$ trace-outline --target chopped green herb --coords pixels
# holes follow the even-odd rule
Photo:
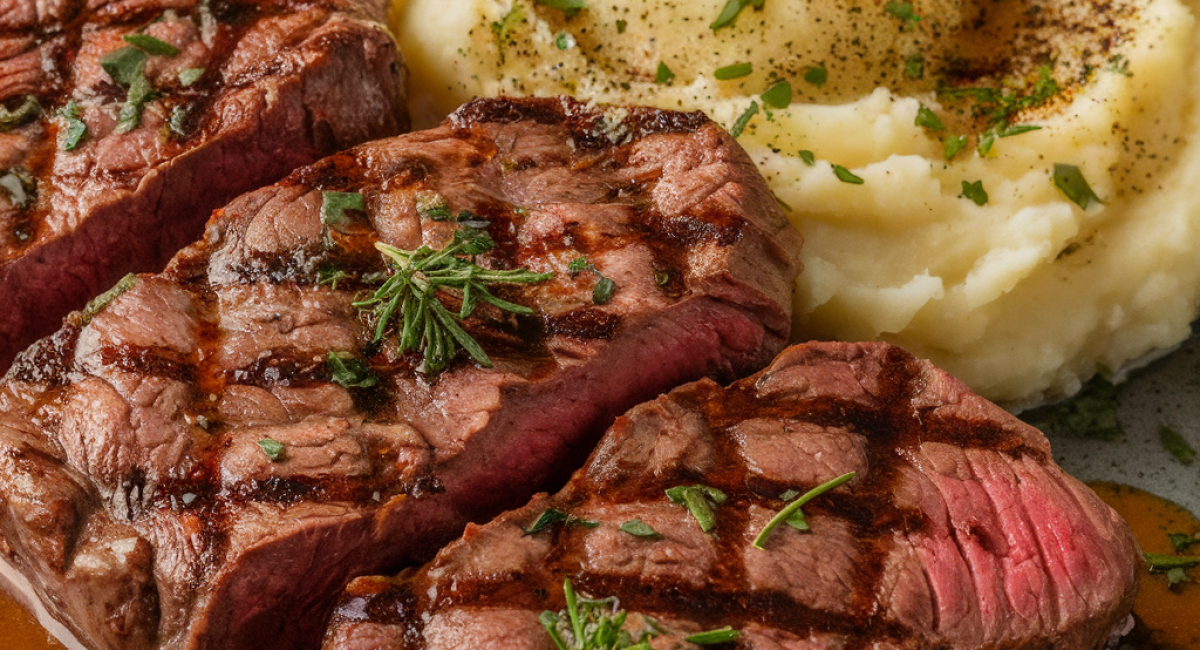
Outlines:
[[[322,191],[322,203],[320,213],[322,224],[333,227],[337,227],[345,225],[349,222],[349,218],[346,214],[346,210],[365,211],[365,206],[363,196],[356,192]]]
[[[124,133],[134,130],[140,125],[144,104],[154,99],[158,96],[144,75],[140,73],[134,77],[128,89],[127,97],[118,114],[118,123],[116,129],[116,133]]]
[[[563,523],[569,526],[581,526],[587,528],[595,528],[599,526],[601,522],[583,519],[566,513],[556,508],[547,508],[539,517],[528,529],[523,529],[525,536],[532,535],[547,529],[559,523]]]
[[[687,642],[699,645],[709,645],[733,642],[739,638],[739,631],[735,630],[728,626],[714,630],[694,634],[686,638]]]
[[[75,324],[80,327],[87,325],[91,320],[119,296],[137,284],[138,278],[137,274],[130,273],[125,276],[111,288],[90,301],[80,313]]]
[[[752,101],[749,107],[739,116],[730,130],[730,135],[735,139],[739,137],[751,120],[759,111],[759,107],[757,102]]]
[[[491,28],[495,36],[499,40],[507,40],[512,34],[518,25],[525,20],[525,11],[521,4],[514,3],[512,7],[500,21],[492,21]]]
[[[944,146],[944,159],[951,160],[961,151],[965,148],[968,143],[968,139],[966,135],[959,135],[946,138]]]
[[[1053,182],[1070,200],[1078,205],[1083,209],[1087,209],[1093,202],[1104,204],[1090,187],[1077,166],[1067,164],[1055,163],[1053,174]]]
[[[1024,125],[1015,125],[1005,126],[999,129],[996,133],[997,137],[1001,138],[1005,138],[1042,129],[1043,126],[1026,124]]]
[[[6,171],[0,178],[0,185],[8,194],[12,205],[19,209],[23,209],[33,204],[36,199],[36,180],[29,173],[24,170],[14,168]]]
[[[143,76],[144,66],[148,58],[147,53],[137,47],[127,46],[108,53],[100,61],[101,67],[115,82],[124,87],[128,87],[134,82],[135,78]]]
[[[788,107],[792,101],[793,91],[791,84],[785,80],[777,83],[772,86],[760,96],[765,106],[778,109],[784,109]]]
[[[930,109],[922,104],[919,108],[914,121],[915,125],[925,128],[931,131],[940,131],[945,129],[944,125],[938,116]]]
[[[444,197],[436,192],[422,191],[417,194],[415,202],[415,207],[417,212],[420,217],[427,218],[437,221],[442,221],[450,219],[453,216]]]
[[[1106,71],[1113,72],[1128,77],[1132,77],[1133,73],[1129,69],[1130,61],[1122,54],[1115,54],[1110,60],[1110,66],[1103,69]]]
[[[753,67],[751,63],[747,62],[733,64],[716,69],[713,74],[716,79],[721,80],[730,80],[746,76],[752,73]]]
[[[198,81],[202,77],[206,70],[205,68],[186,68],[179,72],[178,77],[180,84],[185,87],[189,87]]]
[[[580,11],[588,6],[586,0],[535,0],[536,4],[561,11],[566,19],[571,19]]]
[[[921,79],[924,75],[925,60],[921,53],[915,53],[906,59],[903,71],[904,76],[913,79]]]
[[[1039,69],[1039,77],[1028,91],[1024,91],[1025,85],[1022,83],[1019,90],[993,88],[989,87],[938,88],[939,96],[948,99],[971,98],[979,104],[975,107],[976,114],[985,116],[989,129],[998,128],[1002,131],[1009,126],[1012,119],[1023,111],[1043,105],[1060,93],[1061,89],[1053,77],[1049,66],[1044,66]]]
[[[367,363],[348,352],[330,350],[327,354],[327,366],[333,382],[346,388],[367,388],[378,384],[378,378]]]
[[[715,525],[716,521],[713,507],[725,502],[728,497],[719,489],[701,485],[693,485],[691,486],[677,486],[666,490],[667,497],[674,503],[685,506],[697,521],[704,532],[709,532]]]
[[[847,482],[855,476],[855,472],[848,472],[815,487],[787,505],[768,522],[753,542],[753,546],[761,550],[765,549],[763,545],[774,529],[781,523],[787,520],[804,505],[813,499]],[[805,529],[808,523],[804,523]]]
[[[675,78],[675,74],[669,68],[665,63],[660,61],[656,72],[655,83],[660,84],[668,84]]]
[[[801,159],[807,166],[811,166],[815,165],[815,154],[810,150],[801,150],[797,153]]]
[[[616,21],[616,28],[618,34],[625,34],[627,27],[627,21],[620,19]]]
[[[41,110],[41,106],[35,97],[31,95],[27,95],[19,106],[11,111],[2,105],[0,105],[0,131],[7,131],[26,122],[40,114]]]
[[[1192,581],[1183,567],[1175,567],[1167,570],[1166,574],[1168,581],[1168,587],[1171,588],[1183,583]]]
[[[174,107],[168,122],[168,127],[170,132],[181,137],[187,136],[187,132],[185,127],[185,123],[193,108],[192,103],[181,104]]]
[[[466,226],[455,231],[452,243],[439,252],[425,246],[413,251],[404,251],[378,241],[376,247],[390,263],[393,272],[370,298],[352,304],[361,309],[371,309],[376,324],[373,342],[382,340],[391,327],[395,329],[401,351],[419,351],[423,353],[424,372],[431,375],[442,372],[461,348],[482,365],[490,367],[490,360],[479,344],[457,323],[471,315],[480,301],[516,314],[532,314],[530,308],[500,299],[490,293],[488,285],[510,283],[526,284],[540,282],[553,277],[553,273],[535,273],[527,269],[489,270],[474,264],[475,256],[493,248],[495,244],[486,231]],[[439,291],[449,291],[461,294],[461,309],[457,315],[448,311],[438,296]]]
[[[575,47],[576,41],[572,34],[565,32],[559,32],[555,37],[555,46],[560,50],[567,50]]]
[[[972,200],[976,205],[983,206],[988,202],[988,196],[982,184],[982,179],[973,183],[963,180],[962,187],[961,196]]]
[[[87,135],[88,131],[86,123],[81,118],[82,110],[72,98],[59,112],[59,116],[65,121],[65,125],[60,142],[63,149],[69,151],[75,149]]]
[[[986,156],[991,150],[994,144],[996,135],[994,130],[990,130],[980,135],[977,144],[977,149],[980,154]]]
[[[625,522],[620,526],[619,531],[638,537],[651,538],[660,538],[663,536],[650,526],[639,519],[634,519]]]
[[[1118,414],[1119,398],[1119,388],[1099,375],[1088,382],[1076,397],[1065,403],[1040,408],[1022,413],[1021,418],[1030,424],[1052,435],[1113,441],[1123,437],[1124,433]]]
[[[739,14],[747,5],[751,5],[757,8],[761,8],[766,0],[728,0],[715,21],[709,25],[713,31],[732,25],[734,21]]]
[[[590,599],[576,595],[569,578],[564,578],[564,595],[567,609],[557,612],[543,611],[539,617],[539,621],[547,631],[558,650],[650,650],[650,640],[662,633],[662,629],[644,616],[648,628],[639,633],[636,640],[624,627],[628,612],[618,608],[616,598]]]
[[[1183,436],[1169,426],[1161,425],[1159,429],[1160,441],[1163,446],[1176,460],[1185,465],[1190,465],[1194,462],[1196,455],[1196,451]]]
[[[826,82],[828,77],[827,69],[822,65],[808,68],[804,74],[804,78],[807,83],[819,87],[823,86]]]
[[[863,184],[865,180],[856,175],[844,166],[833,163],[832,167],[834,173],[838,179],[844,182],[852,184]]]
[[[174,46],[148,34],[134,33],[123,36],[123,38],[126,42],[151,55],[158,55],[172,57],[178,55],[180,50]]]
[[[897,2],[890,0],[885,4],[884,10],[890,14],[899,19],[908,23],[920,21],[921,17],[917,15],[911,2]]]
[[[1193,535],[1189,535],[1185,533],[1168,533],[1168,537],[1173,547],[1177,553],[1182,553],[1189,549],[1192,545],[1200,544],[1200,533]]]
[[[1175,555],[1143,553],[1144,558],[1152,572],[1160,572],[1175,568],[1185,568],[1200,565],[1200,556],[1184,555]]]
[[[317,285],[328,284],[335,290],[339,281],[352,277],[348,272],[334,266],[330,265],[319,268],[317,272]]]
[[[615,288],[615,283],[611,279],[598,275],[599,279],[593,290],[593,304],[600,305],[606,304],[611,301]]]
[[[276,440],[269,438],[265,438],[258,441],[257,443],[267,457],[272,461],[278,461],[283,457],[284,451],[284,445]]]

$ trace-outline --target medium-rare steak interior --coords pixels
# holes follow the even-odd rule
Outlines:
[[[387,7],[376,0],[322,0],[300,3],[283,0],[143,0],[137,1],[11,0],[0,7],[0,291],[5,307],[0,313],[0,372],[20,349],[61,326],[61,318],[132,271],[159,272],[174,253],[198,237],[210,212],[244,192],[278,180],[297,167],[363,141],[397,134],[408,127],[404,101],[404,72],[395,43],[383,25]]]
[[[895,347],[873,343],[815,343],[789,348],[762,372],[724,388],[704,379],[636,407],[616,421],[587,463],[558,495],[540,497],[484,526],[472,526],[431,563],[393,578],[360,578],[352,582],[337,609],[325,645],[326,650],[487,648],[528,649],[581,648],[575,638],[601,634],[623,610],[629,642],[648,641],[656,648],[695,648],[700,641],[721,641],[724,647],[764,649],[1101,648],[1132,608],[1140,556],[1126,523],[1091,491],[1056,467],[1043,434],[973,393],[943,372]]]
[[[763,367],[787,341],[798,237],[750,160],[724,131],[702,115],[585,105],[567,99],[487,100],[467,104],[438,128],[365,144],[301,169],[275,185],[244,195],[215,213],[203,239],[179,254],[162,275],[130,276],[20,356],[0,386],[0,550],[34,585],[43,602],[91,648],[303,648],[318,646],[329,611],[348,579],[429,558],[466,525],[518,505],[580,464],[611,419],[634,404],[703,375],[731,379]]]

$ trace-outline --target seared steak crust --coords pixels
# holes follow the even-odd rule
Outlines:
[[[569,577],[577,591],[595,597],[616,596],[633,629],[643,627],[634,612],[655,617],[669,633],[653,646],[695,648],[680,637],[728,625],[741,633],[728,648],[1099,648],[1132,608],[1139,555],[1126,524],[1089,490],[1055,466],[1045,437],[932,366],[886,344],[817,343],[790,348],[762,372],[724,389],[705,379],[635,408],[616,421],[584,468],[556,496],[545,496],[482,527],[472,526],[425,567],[393,578],[359,578],[350,584],[326,637],[326,650],[369,648],[428,649],[495,647],[554,650],[537,614],[565,609],[563,583]],[[772,516],[783,508],[785,490],[802,492],[851,471],[851,480],[804,505],[809,533],[779,525],[760,550],[751,544]],[[719,488],[728,499],[715,507],[716,525],[707,535],[685,508],[670,501],[664,490],[694,483]],[[549,508],[597,525],[561,524],[533,534],[524,533]],[[661,535],[643,538],[620,530],[623,523],[638,519]]]
[[[585,106],[568,100],[481,100],[466,106],[439,128],[363,145],[300,169],[276,185],[243,196],[215,213],[202,240],[180,253],[163,274],[123,283],[124,292],[68,319],[68,325],[19,356],[0,388],[0,531],[7,556],[37,586],[43,600],[92,648],[296,648],[317,646],[331,605],[350,577],[428,558],[465,525],[518,505],[579,464],[611,419],[632,405],[702,375],[730,378],[761,368],[786,342],[799,236],[790,227],[749,159],[726,133],[700,115]],[[476,261],[492,269],[523,267],[556,274],[546,282],[497,288],[501,298],[537,309],[531,316],[516,316],[484,306],[463,324],[487,352],[492,368],[461,354],[437,377],[423,374],[420,353],[399,351],[393,338],[372,346],[373,324],[351,303],[376,288],[385,262],[373,245],[381,241],[404,250],[443,247],[460,227],[453,218],[423,216],[417,207],[433,202],[486,228],[497,245]],[[332,351],[358,357],[378,379],[373,386],[348,388],[335,382],[326,357]],[[333,191],[359,193],[365,209],[322,220],[322,201]],[[597,273],[616,282],[610,302],[595,305]],[[262,442],[281,442],[284,453],[272,460]],[[569,270],[583,256],[596,272]]]
[[[129,272],[160,271],[172,255],[199,236],[210,213],[241,193],[278,180],[297,167],[363,141],[395,134],[408,127],[403,100],[404,73],[394,41],[384,28],[385,6],[376,0],[322,0],[300,3],[279,0],[154,0],[83,2],[71,0],[10,0],[0,10],[0,105],[13,110],[34,99],[40,107],[16,124],[0,129],[0,177],[11,177],[0,191],[0,291],[6,308],[0,312],[0,371],[6,369],[17,352],[60,326],[61,318]],[[137,118],[122,127],[120,115],[133,91],[113,78],[101,62],[130,44],[126,37],[152,37],[177,51],[146,55],[141,73],[153,92]]]

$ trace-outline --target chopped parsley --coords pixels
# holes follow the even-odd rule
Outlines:
[[[1076,397],[1064,403],[1039,408],[1020,414],[1023,420],[1047,433],[1066,437],[1085,438],[1113,441],[1123,437],[1124,431],[1118,416],[1119,398],[1119,388],[1101,376],[1096,376],[1086,384]]]
[[[793,95],[793,90],[791,85],[788,81],[784,80],[775,84],[760,95],[764,105],[771,108],[784,109],[790,105]]]
[[[264,438],[257,442],[258,445],[270,461],[277,461],[283,458],[284,452],[284,445],[280,442],[270,438]]]
[[[1168,533],[1168,538],[1176,552],[1177,553],[1183,553],[1189,549],[1192,545],[1200,544],[1200,533],[1193,535],[1189,535],[1185,533]]]
[[[570,526],[581,526],[587,528],[595,528],[599,526],[600,522],[592,520],[587,520],[568,514],[563,511],[556,508],[547,508],[528,529],[523,529],[524,535],[529,536],[540,532],[560,523]]]
[[[835,175],[841,181],[852,184],[864,184],[864,179],[856,175],[847,168],[838,164],[833,164],[832,168]]]
[[[135,33],[123,36],[123,40],[135,47],[149,54],[171,57],[178,55],[180,50],[174,46],[148,34]]]
[[[791,522],[790,518],[804,505],[813,499],[849,481],[855,476],[855,472],[848,472],[815,487],[792,501],[771,519],[755,539],[752,546],[764,551],[764,544],[774,529],[781,523],[786,521],[793,526],[801,530],[808,530],[807,522],[802,519],[796,523]]]
[[[625,34],[627,27],[627,21],[621,19],[617,19],[616,24],[617,34]]]
[[[82,109],[72,98],[59,112],[59,116],[65,121],[65,128],[61,133],[60,143],[63,149],[69,151],[75,149],[87,135],[88,131],[86,123],[81,119]]]
[[[750,105],[737,119],[731,128],[729,132],[732,137],[736,139],[741,135],[751,120],[759,111],[759,104],[753,100]]]
[[[808,68],[804,74],[804,79],[806,82],[819,88],[826,83],[828,76],[827,70],[824,65]]]
[[[982,184],[982,179],[972,183],[964,180],[962,182],[962,190],[960,196],[972,200],[976,205],[983,206],[988,202],[988,195]]]
[[[619,528],[619,530],[636,537],[649,538],[660,538],[663,536],[640,519],[635,519],[624,522]]]
[[[417,194],[415,204],[416,211],[420,217],[438,221],[448,220],[453,216],[449,208],[447,201],[444,196],[435,192],[427,191],[422,191]]]
[[[945,129],[944,125],[938,116],[929,108],[921,103],[914,121],[914,125],[922,127],[931,131],[940,131]]]
[[[739,14],[748,4],[757,9],[761,8],[764,4],[765,0],[728,0],[715,21],[709,25],[713,31],[732,25]]]
[[[953,136],[947,137],[944,144],[944,158],[948,161],[952,159],[968,145],[968,137],[964,135]]]
[[[657,68],[655,79],[655,83],[660,84],[669,84],[676,76],[664,62],[660,61]]]
[[[577,42],[571,33],[563,31],[556,35],[554,40],[556,48],[560,50],[566,50],[574,48]]]
[[[178,77],[180,84],[185,87],[189,87],[198,81],[202,77],[206,70],[205,68],[186,68],[179,72]]]
[[[569,20],[575,16],[580,11],[588,6],[586,0],[535,0],[536,4],[563,12],[565,18]]]
[[[349,216],[345,214],[347,210],[366,211],[363,196],[356,192],[322,191],[322,203],[320,213],[322,224],[332,227],[343,226],[349,222]]]
[[[144,68],[149,55],[143,50],[134,46],[127,46],[109,53],[100,60],[101,66],[113,81],[127,89],[127,97],[118,114],[117,133],[125,133],[137,128],[140,124],[144,104],[158,96],[144,75]]]
[[[918,52],[911,55],[906,59],[903,71],[904,76],[913,79],[921,79],[924,75],[925,60],[922,54]]]
[[[1196,455],[1196,451],[1188,442],[1184,437],[1172,428],[1166,425],[1161,425],[1159,429],[1160,442],[1165,449],[1179,462],[1185,465],[1191,465],[1195,461]]]
[[[751,63],[747,62],[740,62],[719,68],[714,71],[714,77],[719,80],[730,80],[746,76],[752,73],[753,67]]]
[[[694,634],[686,638],[687,642],[699,645],[710,645],[734,642],[739,638],[739,631],[727,626],[726,627],[714,630]]]
[[[374,386],[378,383],[378,378],[367,363],[356,357],[352,353],[330,350],[327,354],[327,366],[331,376],[331,381],[345,388],[366,388]]]
[[[185,123],[193,108],[193,104],[181,104],[174,107],[168,122],[168,128],[171,133],[184,138],[187,134]]]
[[[1090,187],[1079,168],[1074,165],[1055,163],[1053,174],[1053,182],[1063,193],[1070,200],[1086,210],[1093,202],[1103,204],[1103,203]]]
[[[727,498],[724,492],[716,488],[702,485],[692,485],[690,486],[677,486],[666,490],[666,494],[672,502],[686,507],[699,524],[704,533],[712,530],[716,523],[714,507],[725,502]]]
[[[908,24],[914,23],[920,21],[921,17],[917,15],[911,2],[897,2],[890,0],[884,6],[885,11]]]
[[[1061,92],[1061,88],[1053,77],[1049,66],[1042,66],[1038,72],[1038,78],[1027,91],[989,87],[938,88],[938,96],[950,100],[967,98],[972,99],[977,103],[973,111],[986,119],[988,129],[1003,137],[1017,134],[1008,130],[1011,126],[1012,120],[1023,111],[1045,105]]]
[[[815,165],[815,155],[813,151],[809,150],[799,150],[798,155],[801,159],[807,166],[811,166]]]

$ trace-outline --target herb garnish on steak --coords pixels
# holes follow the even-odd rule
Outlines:
[[[465,526],[520,503],[577,467],[607,424],[628,407],[696,377],[738,377],[764,365],[786,342],[799,235],[790,228],[750,159],[727,134],[702,115],[590,106],[563,99],[493,100],[471,102],[436,129],[365,144],[300,169],[280,183],[245,195],[215,213],[204,237],[175,258],[164,274],[136,276],[86,319],[77,318],[21,355],[0,386],[0,548],[38,589],[50,609],[93,648],[283,649],[316,647],[334,600],[351,577],[430,557]],[[481,281],[500,306],[470,287],[429,296],[457,318],[463,331],[486,353],[490,368],[464,352],[444,356],[445,368],[435,374],[422,351],[405,348],[403,320],[378,318],[356,306],[394,278],[386,251],[445,251],[464,241],[481,242],[485,233],[495,246],[474,248],[450,265]],[[581,255],[619,286],[605,305],[594,302],[594,276],[567,270]],[[492,285],[483,278],[527,268],[541,281]]]
[[[325,650],[491,648],[549,650],[592,635],[566,631],[560,611],[571,611],[571,598],[605,599],[610,619],[620,617],[629,646],[648,641],[656,648],[690,648],[713,639],[728,648],[805,650],[1035,648],[1099,650],[1131,612],[1140,557],[1127,525],[1091,491],[1056,467],[1045,437],[928,363],[884,343],[814,343],[786,349],[765,371],[723,388],[706,379],[683,387],[618,417],[582,470],[556,496],[543,495],[483,526],[471,526],[428,565],[393,577],[358,578],[348,586],[326,638]],[[524,528],[548,508],[596,526],[549,526],[529,535]],[[820,494],[804,503],[806,527],[776,525],[798,493]],[[676,505],[687,492],[705,516]]]

